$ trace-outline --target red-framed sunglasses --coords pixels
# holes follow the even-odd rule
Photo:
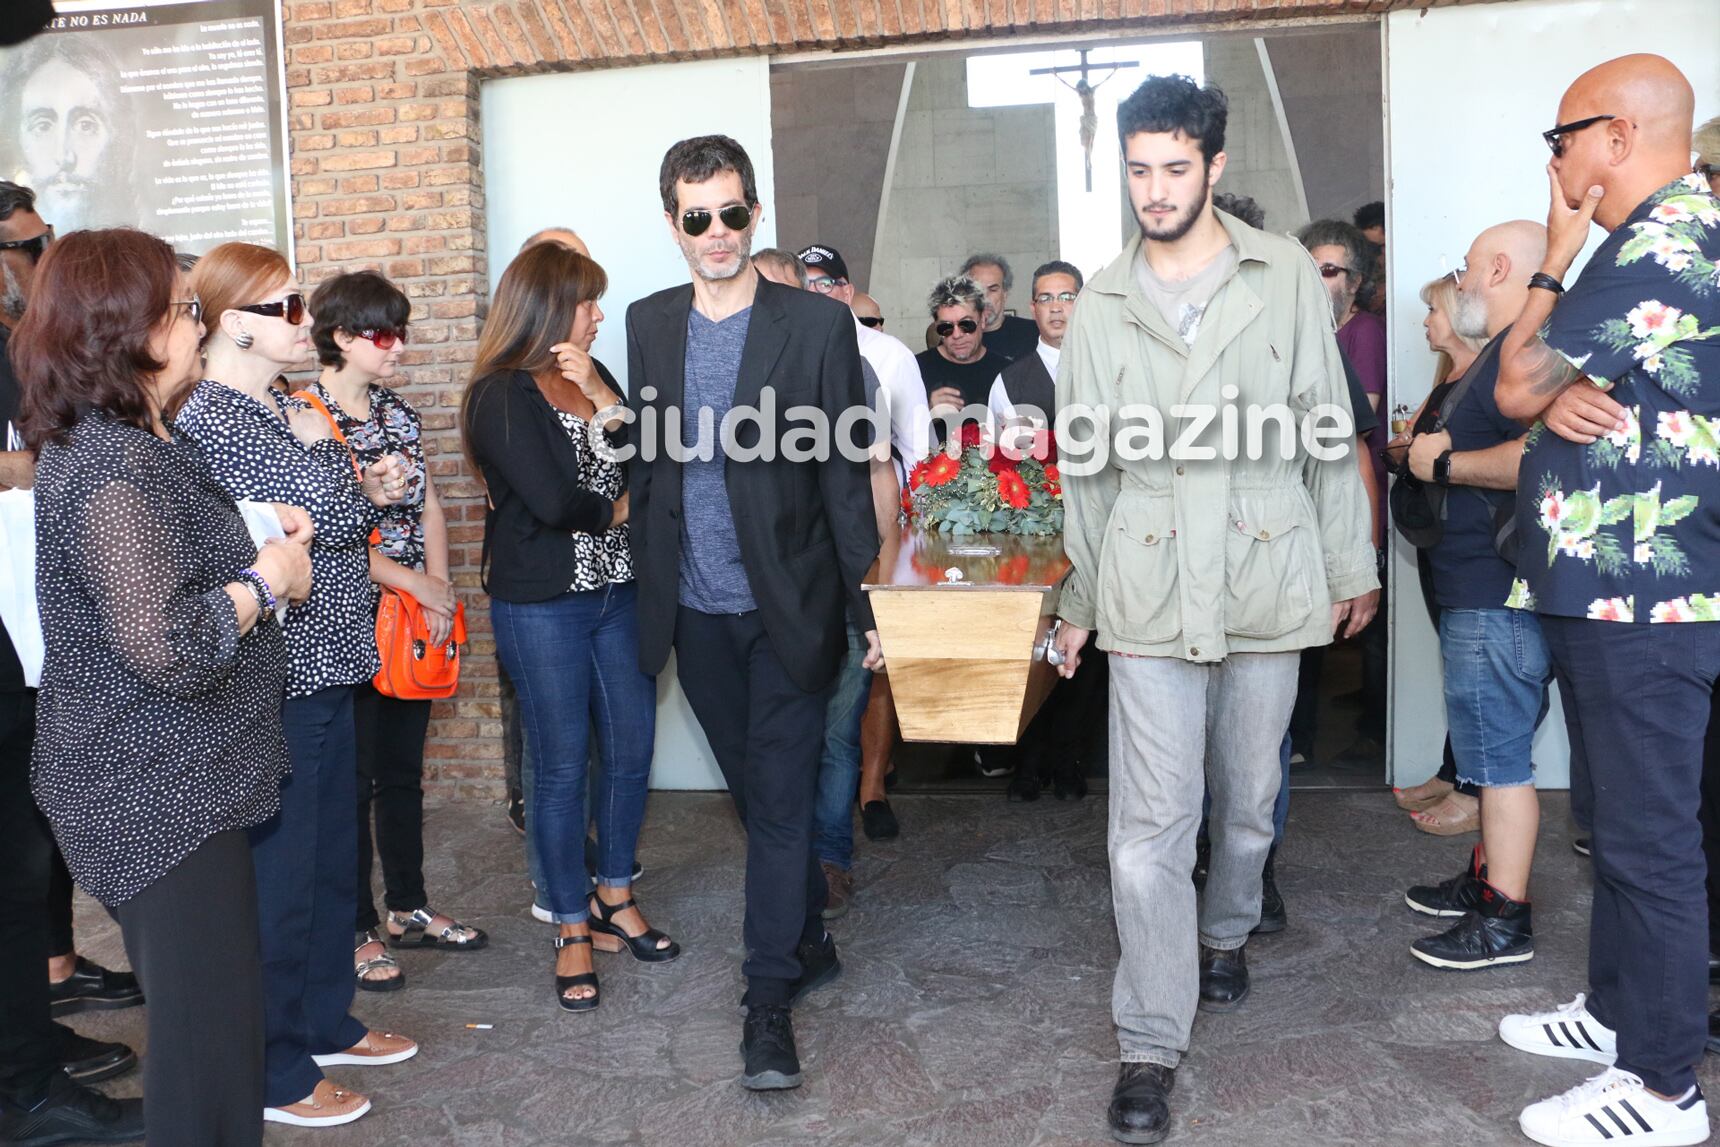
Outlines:
[[[408,341],[407,332],[403,329],[397,329],[364,329],[354,332],[356,336],[372,342],[379,350],[387,351],[393,348],[396,344],[405,345]]]

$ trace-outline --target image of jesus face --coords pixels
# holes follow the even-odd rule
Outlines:
[[[37,192],[39,209],[62,233],[88,226],[95,221],[95,200],[112,174],[113,109],[97,79],[62,59],[48,59],[27,78],[19,91],[17,137],[29,185]]]

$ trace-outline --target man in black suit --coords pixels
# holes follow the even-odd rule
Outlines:
[[[840,971],[835,946],[821,924],[826,884],[810,842],[827,698],[846,647],[845,604],[867,636],[866,668],[882,664],[870,609],[860,585],[880,546],[866,463],[853,449],[803,461],[791,458],[779,427],[737,421],[731,451],[716,433],[733,408],[765,408],[771,395],[793,430],[796,407],[817,408],[833,429],[842,410],[864,404],[861,364],[851,313],[838,302],[763,279],[750,264],[750,248],[760,209],[750,159],[733,139],[711,135],[678,142],[665,156],[659,180],[666,221],[692,272],[691,284],[659,292],[630,306],[626,321],[635,453],[629,464],[633,558],[638,587],[641,668],[657,674],[675,649],[680,683],[719,763],[747,835],[744,1084],[755,1091],[798,1086],[801,1079],[790,1014],[793,1002]]]

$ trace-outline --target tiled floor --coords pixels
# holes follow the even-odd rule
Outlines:
[[[396,995],[360,995],[358,1013],[373,1024],[417,1036],[424,1053],[408,1064],[336,1076],[373,1094],[377,1110],[349,1128],[310,1132],[271,1128],[269,1147],[576,1144],[975,1145],[1106,1143],[1103,1110],[1115,1072],[1108,994],[1116,955],[1105,854],[1104,802],[1008,804],[999,796],[906,797],[896,801],[905,832],[897,843],[862,846],[857,908],[836,926],[846,972],[796,1011],[807,1082],[798,1092],[753,1096],[737,1084],[741,835],[722,796],[658,793],[648,816],[640,897],[653,918],[687,947],[677,963],[655,968],[600,956],[604,1006],[589,1016],[562,1015],[553,1004],[548,928],[529,919],[518,839],[495,806],[442,807],[429,813],[430,883],[438,905],[490,930],[494,943],[484,954],[405,954],[411,985]],[[1416,833],[1384,793],[1298,793],[1279,866],[1291,927],[1249,945],[1255,993],[1238,1014],[1200,1017],[1177,1087],[1173,1143],[1198,1146],[1522,1144],[1514,1122],[1521,1105],[1581,1081],[1591,1065],[1524,1056],[1498,1042],[1493,1028],[1500,1013],[1561,1003],[1584,986],[1588,865],[1572,853],[1564,797],[1548,796],[1536,889],[1539,954],[1531,964],[1479,974],[1440,973],[1410,960],[1406,946],[1427,927],[1402,904],[1405,884],[1456,872],[1468,844]],[[87,952],[118,960],[118,934],[92,905],[80,914]],[[142,1013],[134,1011],[79,1019],[89,1033],[142,1042]],[[137,1075],[108,1086],[135,1095]],[[1712,1093],[1720,1073],[1704,1069]]]

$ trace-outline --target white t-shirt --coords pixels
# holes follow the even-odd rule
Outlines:
[[[880,401],[888,401],[892,450],[905,472],[927,456],[931,442],[931,423],[926,390],[918,365],[911,350],[897,338],[855,321],[860,353],[878,376]]]

